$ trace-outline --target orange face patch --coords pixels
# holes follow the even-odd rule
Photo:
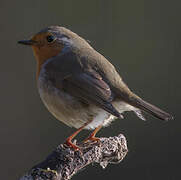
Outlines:
[[[63,48],[63,45],[57,42],[56,39],[56,38],[51,41],[53,42],[49,42],[49,37],[53,37],[53,35],[51,33],[47,32],[42,32],[44,33],[40,33],[32,37],[32,40],[37,42],[36,43],[36,44],[32,46],[33,50],[33,52],[38,63],[37,66],[37,78],[39,75],[39,73],[41,69],[42,63],[43,65],[45,61],[52,57],[56,56],[60,53]]]

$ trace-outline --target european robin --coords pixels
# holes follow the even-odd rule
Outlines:
[[[83,129],[94,130],[86,140],[95,141],[99,140],[94,136],[100,128],[104,126],[108,126],[115,118],[123,118],[122,112],[127,111],[133,111],[140,119],[145,120],[144,116],[142,114],[142,110],[161,120],[170,120],[174,117],[155,106],[145,101],[132,92],[124,82],[114,67],[104,56],[99,53],[85,40],[75,33],[63,27],[55,26],[51,26],[42,30],[33,36],[31,39],[19,41],[18,43],[31,46],[37,61],[37,83],[40,96],[47,109],[59,120],[71,127],[79,129],[69,137],[67,139],[65,143],[75,149],[79,149],[76,145],[72,143],[72,139]]]

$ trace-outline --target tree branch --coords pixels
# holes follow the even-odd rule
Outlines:
[[[109,164],[107,163],[117,163],[121,162],[128,152],[126,138],[121,134],[119,135],[114,137],[104,138],[100,138],[100,142],[94,143],[90,143],[78,144],[81,149],[81,151],[75,151],[72,149],[63,144],[59,145],[44,161],[34,167],[26,174],[19,180],[67,180],[69,179],[80,170],[86,166],[90,164],[95,162],[98,163],[104,168]]]

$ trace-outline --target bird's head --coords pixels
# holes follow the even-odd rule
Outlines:
[[[51,26],[49,27],[44,29],[39,32],[31,37],[31,39],[18,41],[18,43],[31,46],[33,49],[34,54],[39,64],[42,64],[47,60],[52,57],[56,56],[66,50],[69,49],[71,50],[73,47],[77,47],[78,48],[82,46],[89,46],[89,44],[82,38],[76,34],[69,30],[63,27],[55,26]]]
[[[76,34],[69,30],[63,27],[57,26],[51,26],[49,27],[44,29],[39,32],[30,38],[31,39],[18,41],[18,43],[25,45],[31,46],[33,50],[35,57],[38,63],[38,71],[40,71],[41,66],[45,61],[66,51],[70,50],[70,51],[75,48],[80,48],[83,46],[90,47],[90,45],[82,38]]]

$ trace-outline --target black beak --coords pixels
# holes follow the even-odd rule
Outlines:
[[[36,41],[30,40],[21,40],[17,42],[20,44],[27,45],[31,45],[29,46],[36,44]]]

